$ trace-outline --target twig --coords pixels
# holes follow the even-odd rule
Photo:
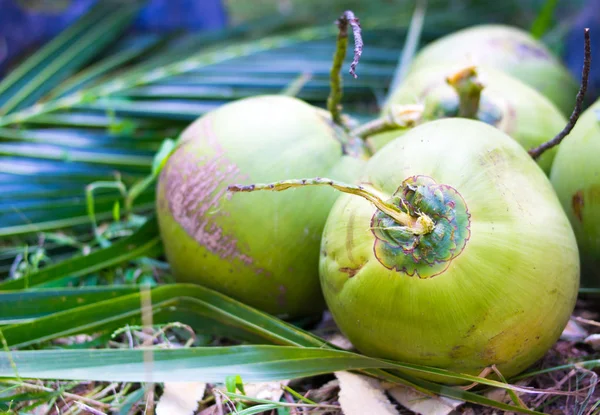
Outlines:
[[[527,407],[524,403],[516,393],[516,392],[509,389],[507,392],[510,397],[515,405],[522,408],[527,409]],[[495,364],[494,363],[491,367],[491,368],[501,381],[505,383],[508,383],[506,379],[502,374]]]
[[[492,373],[492,368],[490,367],[485,367],[478,375],[478,377],[486,378],[488,375]],[[480,383],[476,382],[471,383],[471,384],[463,386],[459,386],[459,388],[465,391],[467,391],[479,385],[479,384]]]
[[[589,28],[584,28],[584,35],[585,42],[584,51],[584,63],[582,73],[582,78],[580,88],[577,94],[575,107],[564,129],[553,138],[537,147],[532,149],[528,152],[531,157],[535,159],[539,158],[545,151],[559,144],[571,131],[574,127],[582,111],[583,103],[587,89],[589,75],[591,64],[591,46]]]
[[[595,321],[593,320],[587,319],[580,317],[573,317],[572,319],[576,321],[581,323],[595,326],[600,327],[600,322]]]
[[[392,105],[390,109],[381,117],[365,123],[350,131],[350,136],[365,139],[377,134],[393,130],[413,128],[421,119],[424,109],[423,105],[419,104],[408,104],[406,105]]]
[[[331,114],[333,121],[338,125],[343,126],[341,115],[342,79],[340,72],[346,54],[348,39],[348,24],[352,27],[355,43],[353,60],[350,66],[349,73],[355,78],[357,78],[355,70],[362,53],[363,45],[359,20],[352,11],[349,10],[344,12],[336,22],[339,30],[337,39],[333,65],[330,72],[330,86],[331,90],[327,102],[327,107]]]
[[[553,389],[557,389],[562,388],[562,387],[570,378],[576,374],[576,370],[574,369],[573,368],[570,372],[554,385]],[[535,407],[539,407],[549,396],[552,396],[549,394],[547,395],[542,395],[534,401],[534,405]]]
[[[140,287],[140,300],[141,316],[143,329],[143,333],[150,337],[145,339],[142,345],[144,347],[143,358],[146,381],[144,396],[145,400],[145,406],[144,413],[148,415],[154,414],[155,385],[152,381],[152,373],[154,362],[153,349],[150,347],[153,343],[152,331],[153,319],[151,288],[145,284]]]
[[[295,402],[290,392],[286,391],[284,393],[284,397],[287,402],[289,403],[293,403]],[[290,415],[298,415],[302,413],[302,409],[300,408],[290,408]]]
[[[84,411],[94,415],[105,415],[107,414],[103,412],[95,409],[81,402],[77,401],[75,401],[75,403],[78,407]]]
[[[85,402],[92,405],[104,408],[110,408],[112,405],[105,403],[89,398],[75,394],[67,392],[62,392],[61,395],[72,400]],[[32,384],[24,382],[10,381],[4,381],[3,383],[11,384],[16,386],[20,386],[28,389],[52,393],[56,393],[57,391],[51,388],[39,385]]]
[[[589,374],[590,378],[589,385],[590,387],[587,395],[581,405],[581,408],[578,414],[582,414],[590,402],[590,398],[591,399],[598,384],[598,375],[593,371],[583,368],[577,368],[585,374]]]
[[[116,388],[118,385],[118,383],[112,383],[107,386],[103,388],[98,392],[91,397],[94,399],[101,399],[105,397],[111,392],[116,395]]]
[[[144,411],[144,415],[154,415],[155,411],[155,383],[148,383],[145,390],[144,395],[145,404]]]

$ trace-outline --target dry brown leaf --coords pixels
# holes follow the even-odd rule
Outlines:
[[[339,380],[334,379],[318,387],[320,388],[310,390],[308,394],[309,399],[319,402],[329,400],[335,395],[337,396],[337,394],[339,387]]]
[[[244,384],[244,390],[247,396],[259,399],[263,399],[278,402],[281,398],[283,394],[283,390],[282,386],[288,384],[290,380],[284,380],[286,381],[272,382],[252,383]]]
[[[590,346],[595,350],[600,350],[600,334],[593,334],[584,339],[584,343],[589,345]]]
[[[350,350],[354,348],[354,347],[350,341],[343,335],[339,333],[335,333],[330,336],[325,338],[328,342],[342,349],[346,350]]]
[[[387,391],[396,401],[406,408],[420,415],[448,415],[465,402],[444,397],[431,397],[404,386],[395,385]]]
[[[399,413],[386,396],[381,384],[378,380],[365,376],[343,371],[334,373],[339,381],[340,392],[339,393],[339,400],[342,410],[345,415],[362,415],[366,414],[389,415],[399,415]]]
[[[494,388],[484,393],[484,396],[490,399],[500,402],[506,402],[510,401],[510,397],[508,394],[506,389],[498,388]]]
[[[196,382],[174,382],[164,384],[163,393],[156,406],[156,415],[193,415],[198,406],[198,402],[203,398],[206,388],[206,383]]]
[[[587,337],[588,332],[577,323],[573,320],[569,320],[567,324],[560,337],[560,339],[568,341],[581,341]]]
[[[44,403],[32,409],[31,413],[34,415],[46,415],[50,412],[51,408],[47,403]]]

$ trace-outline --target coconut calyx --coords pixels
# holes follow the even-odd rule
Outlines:
[[[452,260],[462,252],[470,236],[470,216],[466,203],[458,191],[450,186],[436,183],[431,177],[419,175],[406,178],[391,197],[390,202],[404,207],[410,216],[416,215],[428,219],[433,226],[428,233],[415,234],[394,223],[393,218],[378,210],[371,219],[371,230],[375,238],[374,251],[376,259],[385,267],[410,276],[416,276],[423,279],[433,277],[445,271]]]
[[[412,176],[403,181],[394,194],[386,199],[374,189],[359,185],[351,185],[324,178],[289,180],[267,184],[229,185],[228,192],[250,192],[262,190],[273,191],[281,191],[293,188],[309,186],[330,186],[340,191],[362,197],[375,205],[377,209],[372,218],[370,229],[375,238],[374,247],[375,256],[384,267],[421,278],[428,278],[440,274],[449,266],[451,260],[458,256],[464,248],[470,235],[470,218],[465,201],[459,193],[450,186],[436,183],[432,178],[425,176]]]

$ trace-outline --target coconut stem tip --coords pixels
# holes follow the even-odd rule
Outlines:
[[[580,88],[577,94],[575,106],[566,126],[552,139],[528,151],[530,156],[535,159],[539,158],[545,151],[559,144],[571,131],[574,127],[582,111],[584,99],[587,89],[589,76],[591,65],[591,43],[590,39],[589,28],[584,28],[584,61]]]
[[[447,83],[454,88],[459,98],[459,107],[458,116],[464,118],[477,119],[482,91],[485,88],[478,78],[477,69],[473,66],[469,66],[446,78]]]
[[[355,71],[361,56],[363,48],[363,43],[360,24],[359,20],[352,11],[349,10],[344,12],[336,22],[339,29],[339,36],[346,38],[348,37],[348,25],[351,25],[355,43],[353,59],[350,66],[349,72],[354,78],[358,78]]]
[[[363,43],[359,19],[354,14],[351,10],[347,10],[335,21],[338,28],[338,34],[333,64],[330,74],[330,85],[331,91],[327,102],[327,106],[335,123],[342,126],[341,111],[342,87],[341,70],[346,54],[348,39],[348,26],[351,25],[355,43],[353,60],[350,66],[349,73],[355,78],[357,78],[356,71],[356,66],[358,65],[363,48]]]
[[[412,128],[421,122],[424,110],[424,105],[420,104],[412,104],[400,105],[396,104],[390,106],[389,110],[384,113],[381,117],[365,123],[354,129],[350,132],[350,136],[365,139],[371,136],[381,133],[394,130]]]
[[[228,192],[250,192],[263,190],[270,191],[282,191],[293,188],[309,186],[329,186],[342,192],[359,196],[371,202],[381,211],[389,216],[400,225],[405,227],[411,232],[416,235],[428,234],[433,231],[435,225],[432,219],[428,216],[424,214],[414,217],[403,211],[397,206],[383,199],[373,191],[366,189],[364,186],[347,184],[326,178],[314,178],[310,179],[305,179],[287,180],[265,184],[258,184],[242,185],[236,184],[228,186]]]

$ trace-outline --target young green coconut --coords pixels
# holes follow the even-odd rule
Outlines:
[[[585,111],[572,131],[560,145],[551,172],[550,179],[569,218],[576,235],[580,253],[582,269],[582,286],[600,288],[600,122],[600,100],[591,107]]]
[[[353,139],[344,124],[339,105],[342,93],[339,72],[346,52],[348,23],[352,26],[356,43],[354,60],[349,71],[353,74],[362,49],[359,24],[352,12],[346,12],[338,21],[340,31],[332,75],[332,94],[328,103],[330,113],[288,96],[257,96],[227,104],[203,116],[192,124],[182,133],[179,146],[170,157],[161,173],[157,187],[158,221],[167,259],[177,280],[202,284],[269,313],[290,318],[319,314],[325,307],[319,284],[318,269],[320,239],[327,215],[337,196],[325,190],[309,194],[288,194],[281,198],[266,194],[257,194],[243,200],[229,200],[225,195],[227,185],[235,181],[274,181],[292,177],[324,175],[352,182],[359,176],[368,153],[360,139]]]
[[[396,107],[417,103],[424,105],[422,121],[451,117],[459,117],[476,119],[495,126],[509,135],[528,150],[538,146],[562,129],[567,120],[553,103],[534,89],[509,75],[489,67],[477,66],[447,65],[445,66],[430,66],[410,74],[399,87],[395,89],[382,111],[384,115]],[[368,142],[376,152],[399,134],[391,131],[369,137]],[[546,152],[538,161],[543,170],[549,174],[555,150]]]
[[[572,101],[578,90],[578,85],[575,79],[561,63],[542,43],[535,39],[528,33],[518,28],[504,25],[488,25],[475,26],[458,31],[434,41],[423,48],[416,56],[410,67],[410,73],[417,73],[430,66],[457,64],[470,65],[482,65],[495,68],[511,75],[537,90],[555,104],[565,115],[570,113],[572,106]]]
[[[341,196],[331,210],[322,236],[320,266],[321,286],[328,306],[338,326],[357,349],[368,355],[425,365],[476,375],[493,364],[507,377],[517,374],[539,359],[559,337],[574,307],[579,285],[579,260],[575,235],[547,177],[520,145],[500,130],[479,121],[456,118],[432,121],[416,127],[390,143],[367,162],[359,185],[350,185],[327,179],[292,180],[269,184],[231,185],[228,190],[235,192],[266,190],[278,191],[301,186],[324,185],[349,193]],[[441,376],[438,381],[451,382]]]

